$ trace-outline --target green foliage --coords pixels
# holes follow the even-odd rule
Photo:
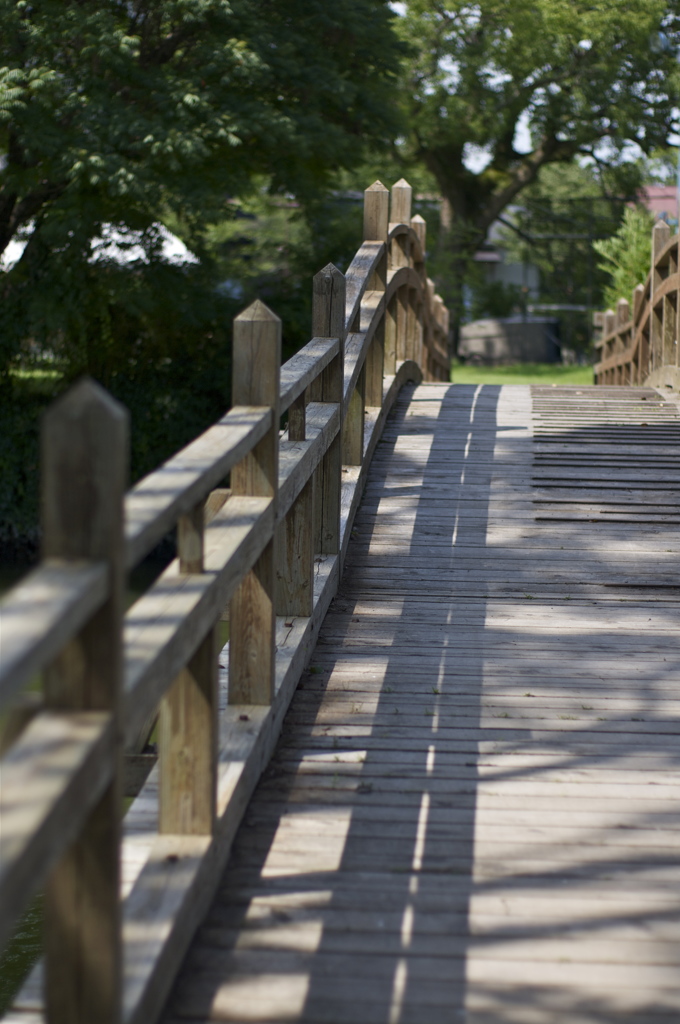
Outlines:
[[[615,165],[632,142],[647,154],[663,143],[675,125],[679,73],[675,55],[680,45],[680,8],[663,0],[512,0],[407,0],[398,28],[411,47],[404,78],[403,104],[410,127],[406,148],[412,159],[426,164],[454,213],[448,243],[455,256],[453,269],[461,279],[469,268],[468,257],[482,244],[491,225],[548,164],[567,163],[584,154]],[[661,30],[665,33],[663,46],[651,46]]]
[[[559,363],[549,364],[523,363],[514,365],[491,367],[468,365],[452,365],[451,380],[457,384],[481,384],[486,385],[525,384],[588,385],[593,383],[593,370],[591,366],[565,366]]]
[[[542,163],[567,161],[607,140],[614,152],[632,139],[646,152],[664,142],[672,122],[677,73],[674,54],[680,42],[680,19],[664,0],[629,0],[624,5],[607,0],[586,3],[569,0],[479,0],[473,5],[464,0],[410,0],[399,26],[415,50],[410,66],[409,112],[416,154],[426,162],[459,217],[474,220],[484,206],[493,218],[533,177]],[[464,165],[476,146],[488,156],[487,166],[476,174]],[[516,135],[520,121],[528,122],[532,152],[520,154]],[[663,24],[668,46],[663,52],[653,52],[650,42]]]
[[[2,301],[13,305],[13,317],[5,316],[0,344],[0,370],[5,369],[27,333],[55,336],[69,329],[60,319],[65,278],[77,279],[103,224],[123,225],[141,232],[148,257],[158,256],[158,234],[152,225],[174,218],[199,255],[205,226],[224,216],[226,197],[249,192],[254,174],[268,174],[272,189],[301,193],[323,189],[331,172],[355,159],[367,141],[387,140],[396,127],[388,89],[400,50],[389,24],[393,17],[383,0],[339,0],[331,6],[319,0],[132,0],[44,0],[39,4],[0,0],[0,254],[11,240],[24,235],[29,241],[21,261],[2,281]],[[27,276],[49,301],[46,316],[22,315],[26,303],[12,300],[12,292],[23,287]]]
[[[531,264],[539,270],[539,303],[584,306],[589,310],[601,308],[607,276],[599,266],[593,242],[597,239],[609,238],[617,229],[625,208],[625,197],[633,195],[639,169],[625,164],[622,168],[604,169],[592,164],[547,164],[540,169],[536,180],[524,190],[518,200],[504,215],[500,241],[508,260],[514,262]],[[559,312],[561,340],[567,347],[578,349],[587,348],[591,334],[591,313],[578,310],[563,310]]]
[[[389,145],[398,125],[391,87],[403,48],[392,31],[393,12],[379,0],[171,0],[0,0],[0,256],[11,241],[25,240],[24,254],[9,271],[0,272],[0,388],[3,392],[0,452],[0,541],[36,537],[37,414],[41,397],[26,398],[17,371],[49,358],[61,374],[61,387],[83,372],[93,375],[132,410],[132,478],[148,471],[222,413],[229,402],[229,324],[256,291],[286,320],[291,313],[293,347],[303,339],[302,321],[309,312],[309,274],[302,289],[300,268],[314,262],[309,225],[337,169],[352,165],[370,145]],[[238,202],[259,202],[264,181],[271,196],[305,195],[309,222],[300,217],[301,237],[267,262],[262,234],[256,259],[228,233],[238,229]],[[111,258],[93,260],[92,242],[112,227],[142,248],[127,266]],[[198,265],[174,266],[163,258],[161,228],[165,223],[201,258]],[[218,288],[225,279],[240,282],[240,290]]]
[[[488,281],[480,276],[479,280],[471,285],[472,299],[470,306],[468,320],[473,321],[486,317],[497,318],[505,318],[522,311],[526,301],[520,286],[508,283]]]
[[[7,383],[0,391],[0,554],[4,560],[9,556],[23,558],[36,554],[38,539],[38,481],[39,471],[38,440],[40,415],[58,389],[54,386],[47,389],[34,387],[31,378],[19,381],[10,394]]]
[[[303,206],[292,198],[272,196],[263,184],[261,189],[238,202],[235,215],[212,226],[206,234],[206,245],[219,271],[221,292],[244,306],[258,297],[273,308],[283,321],[283,350],[285,359],[310,339],[312,276],[330,261],[344,271],[358,246],[362,227],[362,207],[360,202],[340,195],[317,196]]]
[[[607,308],[615,309],[619,298],[626,298],[630,303],[632,293],[635,287],[646,280],[651,262],[651,236],[653,225],[652,215],[643,207],[638,206],[626,208],[621,226],[610,239],[594,242],[595,251],[602,257],[599,268],[610,276],[610,283],[604,290],[604,303]]]

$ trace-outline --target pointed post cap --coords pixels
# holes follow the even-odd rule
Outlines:
[[[421,215],[417,214],[411,218],[411,226],[417,237],[423,249],[423,251],[425,247],[427,223]]]
[[[89,376],[84,376],[75,383],[48,408],[44,415],[44,422],[49,423],[51,419],[58,418],[75,420],[86,414],[91,410],[118,421],[126,421],[129,416],[124,406],[111,396],[105,389]]]
[[[42,523],[43,529],[42,556],[71,558],[90,557],[108,560],[112,557],[111,538],[116,535],[120,544],[122,535],[122,496],[128,479],[128,411],[91,378],[79,380],[44,413],[41,428]]]
[[[660,219],[654,224],[652,236],[652,257],[654,261],[670,239],[670,227],[664,220]]]
[[[620,298],[617,303],[617,307],[616,311],[617,317],[617,323],[621,325],[625,324],[630,318],[630,304],[626,298]]]
[[[386,241],[388,235],[389,213],[389,190],[378,180],[366,189],[364,193],[364,206],[363,237],[364,241]]]
[[[234,319],[232,366],[232,405],[270,406],[275,412],[275,420],[278,415],[279,384],[281,357],[281,319],[260,300],[256,300]]]
[[[411,217],[412,187],[403,177],[393,185],[391,193],[391,202],[390,221],[393,223],[403,223],[410,224]]]
[[[314,280],[321,279],[323,278],[329,284],[332,279],[336,279],[339,277],[344,279],[344,275],[331,261],[314,276]]]
[[[344,274],[333,264],[329,263],[313,277],[312,333],[314,337],[325,338],[339,338],[342,345],[344,337],[344,325],[346,286]]]
[[[241,322],[256,321],[281,323],[280,318],[264,303],[257,298],[253,303],[235,317],[235,322]]]
[[[644,302],[645,290],[645,285],[639,284],[633,289],[633,319],[637,322],[640,310]]]

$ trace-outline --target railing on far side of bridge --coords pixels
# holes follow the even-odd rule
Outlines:
[[[619,300],[616,311],[610,310],[595,315],[595,323],[602,331],[602,337],[594,343],[599,352],[599,359],[594,367],[595,383],[607,385],[640,385],[644,383],[654,386],[670,385],[678,390],[680,385],[678,297],[680,288],[680,278],[678,274],[678,235],[670,237],[670,228],[664,221],[658,220],[653,229],[651,270],[644,284],[639,284],[633,291],[632,304],[625,298]]]
[[[126,493],[128,413],[92,381],[81,381],[46,413],[42,436],[43,560],[0,604],[0,707],[6,714],[0,795],[0,946],[4,945],[34,892],[45,886],[45,957],[10,1013],[13,1020],[47,1020],[53,1024],[149,1024],[159,1013],[190,939],[207,908],[250,794],[273,751],[281,723],[336,587],[368,464],[398,390],[406,381],[448,379],[447,312],[425,273],[425,221],[411,215],[411,187],[402,180],[389,192],[378,181],[365,192],[363,241],[345,276],[331,264],[313,278],[313,340],[281,367],[281,322],[263,303],[255,302],[234,322],[233,407],[217,423]],[[159,762],[121,825],[121,764],[158,711]],[[175,526],[179,556],[124,615],[125,575]],[[39,701],[24,706],[25,688],[41,672],[44,686]],[[217,625],[228,606],[231,643],[220,653]],[[282,413],[288,412],[287,429],[279,430]]]

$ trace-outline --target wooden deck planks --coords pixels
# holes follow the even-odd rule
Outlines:
[[[402,397],[374,457],[339,593],[324,623],[314,658],[288,713],[280,746],[251,803],[216,900],[188,955],[165,1013],[165,1024],[229,1021],[235,1024],[578,1024],[671,1022],[680,1017],[680,659],[675,646],[680,598],[680,556],[675,513],[658,516],[659,501],[680,507],[677,449],[680,427],[676,404],[650,389],[489,387],[423,385]]]

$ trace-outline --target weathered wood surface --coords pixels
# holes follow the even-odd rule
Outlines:
[[[4,704],[25,685],[50,657],[55,656],[67,640],[72,638],[105,600],[108,587],[106,566],[104,562],[95,564],[84,562],[79,565],[55,560],[51,563],[45,563],[31,572],[13,591],[10,598],[0,601],[0,620],[2,624],[0,670],[0,698]]]
[[[237,408],[228,412],[224,417],[162,466],[139,482],[127,495],[125,505],[126,565],[130,568],[137,564],[175,524],[179,516],[188,512],[227,476],[229,472],[272,427],[272,413],[262,409]]]
[[[680,484],[666,470],[680,431],[676,407],[642,389],[534,389],[523,387],[476,387],[429,384],[403,395],[379,445],[352,533],[342,588],[326,618],[312,663],[292,703],[277,752],[250,805],[217,897],[185,961],[164,1017],[165,1024],[213,1021],[334,1024],[582,1024],[676,1022],[680,1014],[680,848],[678,753],[680,697],[676,644],[679,596],[677,526],[630,510],[655,506],[662,479],[667,500],[678,503]],[[632,465],[645,471],[633,488],[615,490],[625,522],[594,513],[613,503],[611,484]],[[643,433],[638,406],[643,402],[647,423],[664,420],[656,438]]]

